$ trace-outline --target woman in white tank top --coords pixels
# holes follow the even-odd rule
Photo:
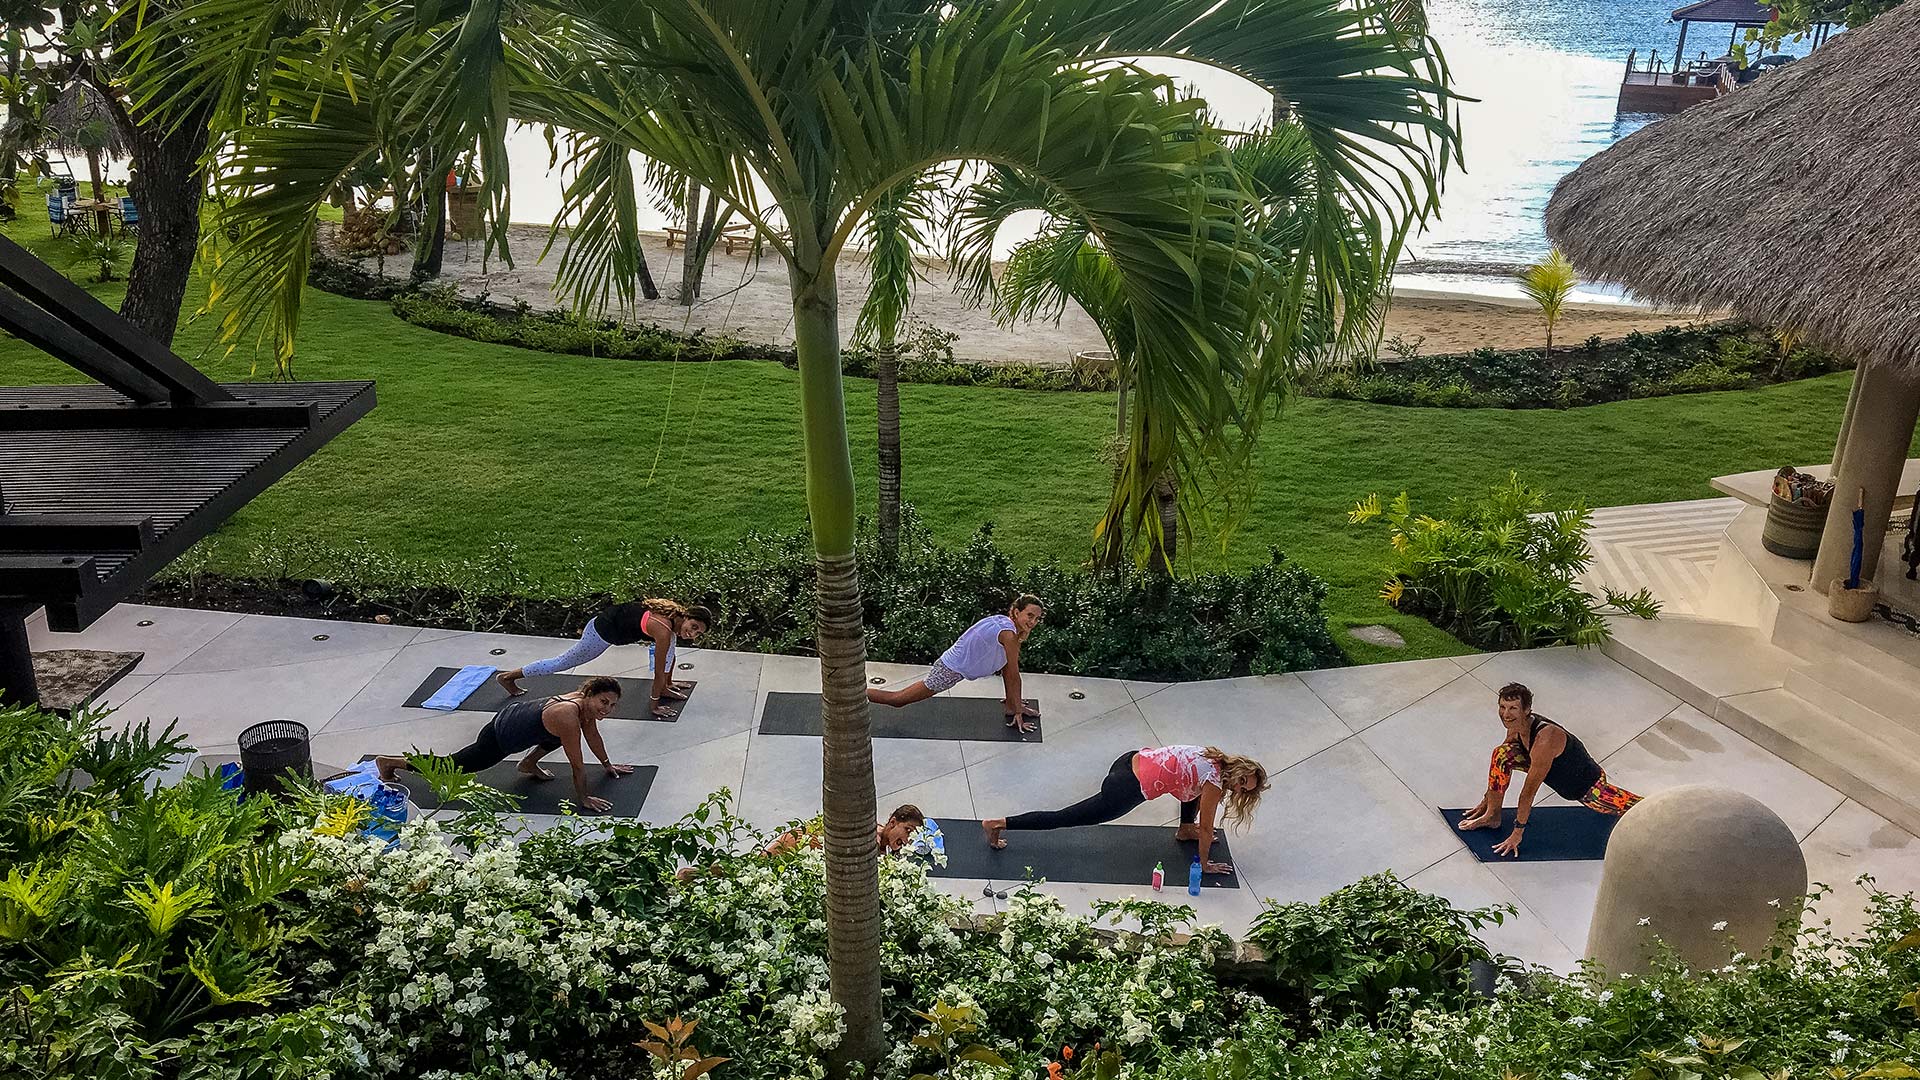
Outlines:
[[[1019,652],[1022,644],[1044,616],[1044,611],[1039,598],[1024,593],[1014,601],[1005,615],[987,616],[971,626],[931,666],[926,675],[900,690],[868,688],[869,701],[898,708],[931,697],[965,681],[1000,674],[1005,687],[1005,709],[1009,726],[1024,732],[1032,729],[1026,718],[1039,716],[1038,709],[1025,705],[1020,691]]]

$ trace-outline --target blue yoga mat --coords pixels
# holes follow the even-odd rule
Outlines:
[[[1467,810],[1440,808],[1440,813],[1462,843],[1482,862],[1502,862],[1587,861],[1603,859],[1611,833],[1620,819],[1618,815],[1603,814],[1581,806],[1536,806],[1530,811],[1528,825],[1517,856],[1496,855],[1492,848],[1505,839],[1511,831],[1516,812],[1512,806],[1505,809],[1501,828],[1461,832],[1457,827]]]
[[[456,710],[474,691],[493,677],[497,669],[489,665],[469,665],[462,668],[444,683],[440,689],[422,703],[422,707],[444,711]]]

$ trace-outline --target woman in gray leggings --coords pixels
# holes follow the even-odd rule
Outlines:
[[[611,647],[650,641],[654,644],[654,671],[649,703],[652,713],[659,719],[671,719],[678,710],[660,702],[686,700],[686,688],[671,679],[675,641],[696,641],[709,627],[714,619],[708,607],[683,605],[670,599],[651,598],[618,605],[599,614],[586,625],[579,641],[559,655],[499,673],[495,678],[514,698],[524,692],[518,682],[526,676],[546,675],[570,670],[593,660]]]

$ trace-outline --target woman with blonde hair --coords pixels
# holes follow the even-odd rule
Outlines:
[[[998,674],[1003,681],[1006,725],[1024,734],[1034,729],[1028,719],[1039,715],[1037,709],[1025,704],[1021,693],[1020,660],[1021,647],[1044,616],[1044,608],[1038,596],[1023,594],[1014,599],[1005,615],[990,615],[975,622],[932,665],[925,676],[898,690],[868,688],[868,701],[897,708],[923,701],[967,681]]]
[[[1222,802],[1226,803],[1225,818],[1244,828],[1271,782],[1265,767],[1251,758],[1225,752],[1214,746],[1175,745],[1129,751],[1114,761],[1098,793],[1061,810],[1032,812],[982,822],[988,844],[996,849],[1006,847],[1005,832],[1051,830],[1112,822],[1147,801],[1170,794],[1180,802],[1181,824],[1176,836],[1183,840],[1195,840],[1205,873],[1233,873],[1232,865],[1207,859]]]
[[[695,641],[709,628],[714,618],[706,606],[686,606],[668,599],[650,598],[621,604],[600,613],[584,627],[579,641],[556,657],[530,662],[522,667],[498,673],[496,680],[515,698],[524,692],[518,682],[528,676],[540,676],[570,670],[597,658],[609,648],[650,640],[654,646],[654,670],[649,700],[650,711],[657,719],[671,719],[678,710],[660,702],[686,700],[686,687],[671,680],[675,641]]]

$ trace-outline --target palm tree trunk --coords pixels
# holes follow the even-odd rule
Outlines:
[[[423,150],[420,160],[422,205],[423,211],[419,225],[411,276],[415,283],[438,277],[442,273],[447,225],[445,178],[452,165],[448,163],[438,168]]]
[[[883,553],[890,559],[897,549],[900,519],[902,475],[898,389],[898,359],[897,342],[889,335],[876,346],[878,476],[878,529]]]
[[[814,273],[790,263],[806,457],[807,500],[816,553],[817,617],[816,642],[821,659],[823,702],[823,791],[830,987],[833,999],[844,1011],[845,1035],[832,1055],[842,1075],[851,1064],[864,1064],[870,1073],[882,1056],[880,945],[882,926],[874,829],[876,794],[866,687],[861,598],[854,555],[855,488],[845,420],[835,280],[831,270]]]
[[[677,299],[680,304],[691,306],[696,301],[698,293],[699,240],[698,236],[700,225],[700,186],[688,178],[685,202],[685,230],[683,234],[683,260],[680,286]]]
[[[1178,496],[1177,481],[1169,471],[1162,474],[1155,484],[1155,493],[1158,506],[1160,526],[1159,534],[1152,546],[1150,565],[1158,572],[1168,575],[1173,573],[1178,547]]]

